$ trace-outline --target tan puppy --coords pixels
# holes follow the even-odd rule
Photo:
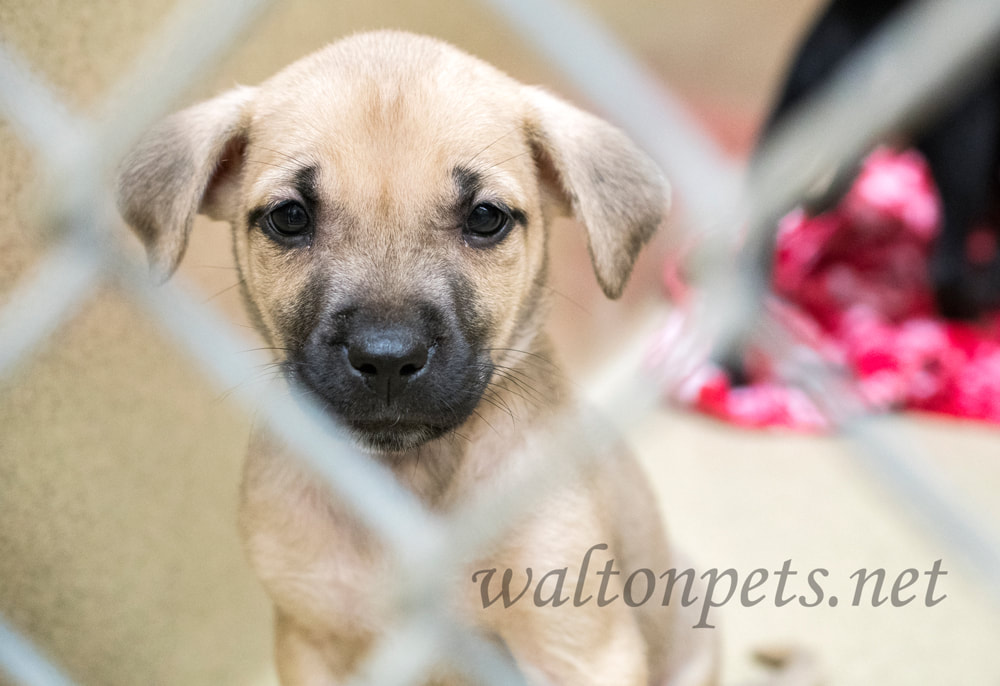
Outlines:
[[[180,260],[197,212],[230,222],[246,303],[266,339],[278,350],[292,384],[309,392],[351,430],[357,441],[434,511],[447,512],[499,487],[501,482],[546,462],[540,449],[552,418],[572,406],[562,378],[552,363],[545,331],[547,235],[552,214],[568,209],[587,230],[594,270],[608,297],[620,296],[638,252],[658,226],[668,206],[668,187],[655,166],[618,130],[542,91],[519,84],[490,66],[435,40],[391,31],[354,36],[304,58],[256,88],[238,88],[172,116],[148,134],[122,167],[120,194],[123,215],[145,241],[156,269],[169,276]],[[457,612],[487,635],[502,641],[533,681],[568,686],[635,686],[715,683],[711,631],[690,629],[695,622],[656,600],[634,608],[621,601],[624,576],[590,576],[579,586],[576,571],[590,549],[589,568],[669,570],[673,565],[655,504],[639,468],[623,450],[600,455],[585,472],[567,475],[497,546],[469,564],[467,575],[455,580]],[[393,622],[388,558],[379,543],[285,448],[255,435],[247,463],[241,521],[250,558],[277,607],[277,662],[283,684],[342,684]],[[566,567],[563,597],[618,596],[617,602],[541,604],[527,600],[483,608],[476,570],[534,570],[536,576]],[[428,683],[466,683],[443,671]]]

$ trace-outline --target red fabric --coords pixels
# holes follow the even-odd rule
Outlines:
[[[855,375],[861,395],[875,410],[907,408],[1000,423],[1000,311],[973,325],[946,321],[936,314],[927,274],[928,255],[939,224],[940,205],[928,167],[918,153],[880,149],[870,155],[851,190],[834,210],[813,218],[798,210],[783,218],[778,231],[773,290],[784,298],[779,314],[807,341],[829,359],[845,364]],[[706,365],[687,378],[674,397],[703,412],[743,426],[825,430],[826,421],[803,392],[778,383],[765,354],[749,350],[747,365],[752,384],[733,388],[722,371]],[[991,233],[982,231],[970,241],[970,259],[978,259],[998,249]],[[668,290],[681,296],[676,262],[664,272]],[[682,302],[678,317],[685,315]]]

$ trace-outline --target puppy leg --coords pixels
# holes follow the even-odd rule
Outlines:
[[[620,606],[613,605],[598,609],[592,600],[590,608],[572,608],[532,607],[511,616],[510,629],[500,633],[531,684],[563,686],[649,686],[649,676],[645,644],[635,617]]]
[[[755,652],[755,657],[760,663],[772,668],[774,672],[756,686],[819,686],[823,683],[817,659],[813,654],[795,647],[775,645],[759,649]]]
[[[332,670],[320,648],[293,622],[280,612],[276,619],[276,664],[280,683],[284,686],[334,686],[343,682],[345,678]]]
[[[664,686],[716,686],[718,682],[718,652],[717,637],[714,632],[710,634],[703,632],[697,639],[697,644],[687,656],[685,661],[675,671],[664,684]]]
[[[712,629],[693,629],[700,619],[696,604],[688,607],[678,606],[673,624],[673,638],[670,662],[673,666],[667,679],[661,686],[717,686],[719,682],[720,656],[721,649],[719,631]],[[676,568],[684,568],[690,565],[680,557],[675,563]],[[704,593],[704,589],[700,587],[696,591],[700,594]]]
[[[518,527],[518,536],[486,561],[481,561],[483,568],[514,571],[516,582],[510,586],[518,600],[506,606],[498,601],[486,608],[477,609],[473,621],[485,631],[501,638],[532,684],[559,686],[649,686],[651,676],[649,654],[638,611],[624,603],[620,552],[607,547],[591,550],[586,573],[580,572],[582,559],[593,541],[615,540],[600,524],[591,501],[576,494],[558,498]],[[489,595],[496,597],[498,590],[495,580],[489,583]],[[564,570],[561,581],[554,583],[560,570]]]

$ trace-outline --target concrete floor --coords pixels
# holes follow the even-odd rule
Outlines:
[[[0,613],[39,643],[82,684],[271,684],[270,611],[239,550],[234,521],[236,486],[251,419],[199,373],[137,306],[119,294],[103,290],[0,392]],[[843,601],[836,608],[732,604],[718,611],[726,653],[726,684],[755,675],[748,656],[753,646],[789,639],[817,653],[831,684],[1000,684],[1000,610],[947,544],[922,534],[929,524],[909,515],[842,444],[835,439],[750,433],[665,409],[641,422],[629,436],[659,493],[669,529],[700,569],[776,570],[788,559],[801,578],[814,567],[830,570],[826,587]],[[746,149],[788,49],[817,1],[593,0],[584,3],[685,97],[734,154]],[[392,26],[434,34],[492,61],[519,78],[574,95],[561,78],[485,10],[468,0],[344,3],[291,0],[273,8],[224,61],[192,88],[188,102],[236,83],[253,83],[320,45],[358,29]],[[11,44],[76,107],[92,107],[128,64],[171,7],[155,0],[4,0],[0,5],[0,37]],[[589,273],[583,241],[568,222],[556,246],[554,327],[565,360],[591,369],[617,350],[640,302],[657,294],[662,240],[643,258],[623,303],[604,302]],[[896,420],[977,520],[1000,529],[1000,430],[921,417]],[[37,202],[31,154],[0,124],[0,303],[40,252],[39,230],[26,219]],[[246,325],[235,295],[226,227],[200,220],[179,281],[199,292],[237,326]],[[925,571],[939,558],[948,574],[938,584],[948,598],[934,607],[851,607],[851,573],[883,566],[893,577],[909,567]]]

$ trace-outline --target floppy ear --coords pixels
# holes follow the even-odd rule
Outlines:
[[[177,113],[160,122],[145,134],[119,167],[117,187],[118,206],[122,216],[145,243],[153,273],[163,281],[175,271],[185,250],[195,215],[200,212],[215,218],[229,218],[246,139],[253,88],[240,87]]]
[[[669,186],[656,165],[629,140],[624,133],[600,119],[578,109],[540,89],[526,88],[529,109],[527,132],[539,158],[540,168],[554,171],[557,184],[573,215],[586,228],[591,259],[599,283],[607,296],[613,299],[621,295],[639,251],[650,238],[665,216],[670,204]]]

